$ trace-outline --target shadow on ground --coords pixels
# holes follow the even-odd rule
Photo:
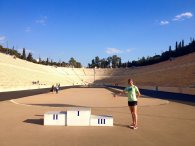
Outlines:
[[[41,106],[54,107],[87,107],[85,106],[76,105],[64,104],[30,104],[28,105],[37,106]]]
[[[23,122],[31,124],[42,125],[43,125],[43,119],[28,119],[24,121]]]
[[[118,127],[127,128],[129,129],[130,128],[129,125],[122,124],[116,123],[114,123],[114,126]]]

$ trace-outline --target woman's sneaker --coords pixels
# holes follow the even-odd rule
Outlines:
[[[134,131],[135,130],[139,128],[136,126],[133,127]]]
[[[134,124],[132,124],[128,127],[133,128],[134,128]]]

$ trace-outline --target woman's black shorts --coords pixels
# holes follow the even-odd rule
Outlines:
[[[136,106],[137,105],[137,101],[128,101],[128,106]]]

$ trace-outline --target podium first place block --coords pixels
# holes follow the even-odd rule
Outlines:
[[[52,112],[48,112],[44,114],[44,125],[52,125],[61,126],[65,126],[66,124],[66,112],[54,111],[50,111]]]
[[[90,108],[80,107],[75,107],[73,108],[69,108],[67,111],[67,126],[90,126],[90,122],[91,110]]]

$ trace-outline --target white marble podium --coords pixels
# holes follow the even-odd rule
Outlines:
[[[91,115],[91,108],[79,107],[72,107],[67,109],[67,112],[63,112],[57,111],[46,112],[44,115],[44,125],[48,125],[65,126],[113,126],[113,117],[110,115]]]

